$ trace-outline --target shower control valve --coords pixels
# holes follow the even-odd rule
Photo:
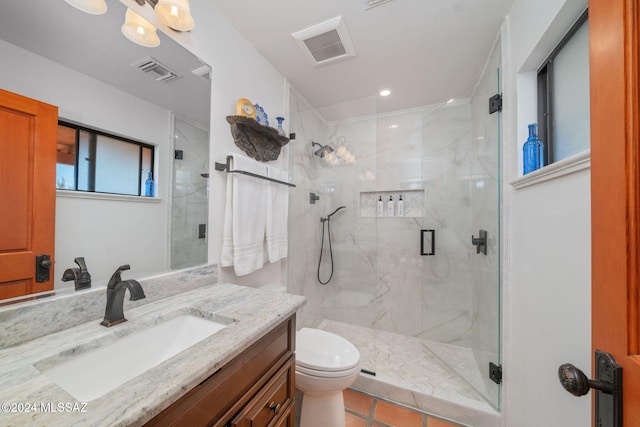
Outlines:
[[[479,237],[476,238],[476,237],[472,235],[472,237],[471,241],[472,245],[476,246],[476,253],[478,254],[482,253],[487,256],[487,244],[488,240],[487,235],[488,234],[486,230],[479,230]]]

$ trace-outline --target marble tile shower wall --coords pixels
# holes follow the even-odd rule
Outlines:
[[[471,308],[470,238],[471,234],[470,177],[474,151],[472,140],[471,108],[469,103],[432,107],[390,115],[327,124],[291,92],[291,129],[296,132],[296,141],[291,148],[291,171],[298,188],[293,189],[290,205],[290,238],[289,291],[307,296],[307,303],[300,318],[303,326],[314,326],[326,319],[456,344],[470,344]],[[358,203],[362,192],[398,192],[423,189],[423,216],[383,218],[359,215]],[[333,280],[326,286],[319,285],[316,275],[322,228],[319,219],[343,204],[348,207],[331,218],[334,264]],[[356,158],[355,164],[346,166],[331,166],[313,155],[310,140],[326,144],[345,143]],[[436,256],[420,256],[420,229],[436,229]],[[320,271],[321,278],[326,281],[330,272],[329,254],[325,251]],[[308,192],[316,192],[322,198],[314,205],[309,204]]]
[[[447,343],[467,344],[470,338],[471,307],[469,246],[470,226],[470,196],[469,175],[471,170],[472,152],[470,109],[468,102],[460,104],[425,108],[418,111],[378,118],[379,135],[377,153],[377,184],[379,189],[403,189],[423,188],[425,193],[424,208],[425,215],[421,218],[391,218],[377,222],[378,270],[378,314],[375,328]],[[435,256],[420,256],[420,229],[435,229]]]
[[[295,92],[290,91],[290,131],[296,133],[296,138],[289,143],[290,175],[296,187],[290,189],[289,208],[289,255],[287,263],[288,271],[287,283],[289,292],[305,296],[308,302],[300,309],[298,317],[298,326],[316,326],[322,319],[321,305],[323,298],[323,288],[316,279],[316,269],[318,262],[317,252],[320,244],[318,233],[320,225],[320,216],[326,216],[330,207],[330,198],[325,188],[324,179],[319,159],[313,155],[315,150],[311,145],[312,140],[319,142],[326,141],[327,125],[322,120]],[[313,204],[309,204],[309,196],[311,192],[319,194],[321,198]]]

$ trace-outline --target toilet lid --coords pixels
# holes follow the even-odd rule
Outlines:
[[[332,333],[316,329],[307,328],[303,328],[296,333],[296,364],[303,367],[319,371],[327,371],[331,372],[348,370],[358,365],[360,358],[360,353],[354,345],[345,339]]]

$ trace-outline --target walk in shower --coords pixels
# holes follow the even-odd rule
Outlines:
[[[354,387],[466,423],[471,418],[455,418],[462,406],[494,415],[500,406],[500,387],[496,382],[500,364],[500,112],[489,113],[489,99],[500,92],[501,52],[497,43],[471,98],[390,113],[379,113],[379,98],[373,97],[321,108],[310,108],[293,89],[290,93],[290,131],[296,134],[290,146],[290,175],[297,185],[290,196],[290,239],[288,271],[288,291],[308,298],[298,317],[299,326],[311,326],[340,334],[355,344],[362,354],[364,372]],[[340,206],[347,207],[330,220],[334,268],[332,281],[325,286],[318,282],[316,269],[320,257],[322,217]],[[471,240],[480,238],[480,230],[486,233],[486,254]],[[317,149],[313,142],[334,150],[322,157],[314,155]],[[404,216],[397,216],[397,202],[402,195]],[[394,215],[389,216],[386,208],[391,198],[394,203]],[[325,253],[320,273],[331,267]],[[378,215],[378,201],[384,201],[383,216]]]

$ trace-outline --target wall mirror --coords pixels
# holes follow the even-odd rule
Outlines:
[[[12,45],[90,77],[168,111],[167,122],[171,120],[165,141],[141,141],[147,143],[157,144],[163,160],[156,164],[163,175],[165,189],[153,215],[157,217],[162,216],[162,238],[156,238],[164,253],[153,253],[154,262],[132,261],[127,258],[125,263],[137,264],[137,273],[148,275],[186,266],[207,263],[206,225],[207,217],[208,137],[210,106],[210,67],[159,30],[160,46],[149,49],[132,43],[121,32],[127,8],[121,1],[108,1],[108,11],[103,15],[89,15],[72,7],[62,0],[21,0],[2,3],[0,7],[0,41]],[[85,256],[86,247],[61,259],[60,243],[75,237],[58,231],[58,219],[56,226],[56,291],[67,290],[59,286],[59,279],[65,268],[72,267],[73,256]],[[87,258],[88,267],[98,282],[107,280],[112,269],[119,261],[113,248],[107,255],[108,263],[100,264],[100,253],[96,252]],[[199,163],[185,162],[179,167],[174,162],[174,149],[183,151],[185,160],[196,158],[201,159]],[[141,111],[128,115],[125,119],[134,125],[145,113]],[[35,94],[40,90],[41,81],[30,81],[21,86],[36,88]],[[121,247],[135,246],[140,239],[136,236],[135,241],[120,240]],[[109,233],[110,222],[104,222],[99,225],[104,235]],[[0,79],[0,88],[20,93],[8,84]],[[190,147],[191,137],[205,142],[197,147]],[[172,254],[189,254],[188,259],[173,260]],[[2,67],[9,71],[13,65],[5,56]],[[77,105],[72,108],[81,118],[84,105]],[[195,239],[195,247],[191,249],[184,239]],[[68,213],[57,208],[57,218],[62,218]],[[72,100],[74,88],[70,86],[65,88]],[[74,227],[82,227],[81,221],[74,218]],[[165,70],[175,75],[167,80]],[[86,203],[105,203],[88,199]],[[195,199],[187,199],[189,194],[196,194]],[[60,119],[67,119],[61,110]],[[190,156],[188,150],[198,150]],[[27,93],[21,93],[26,96],[39,98]],[[95,102],[105,102],[97,98]]]

